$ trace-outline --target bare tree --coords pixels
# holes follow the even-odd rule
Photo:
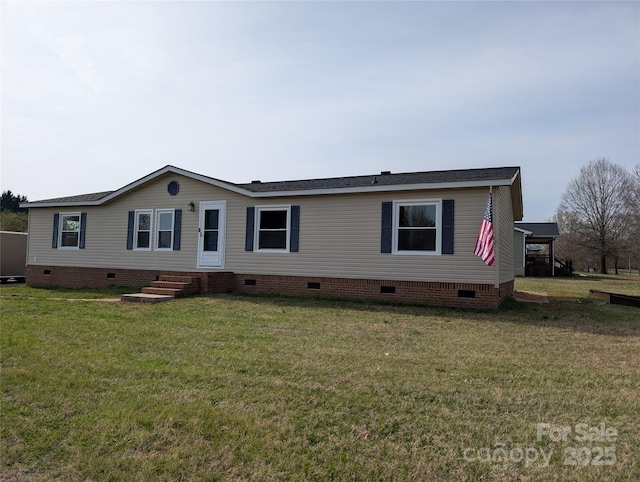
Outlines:
[[[590,162],[581,168],[578,176],[570,182],[562,196],[560,211],[572,213],[572,228],[577,236],[574,240],[580,245],[596,252],[599,257],[601,273],[607,273],[607,257],[619,258],[623,247],[623,241],[626,237],[630,228],[632,215],[629,195],[633,186],[631,175],[621,166],[612,163],[607,159],[601,158]]]
[[[635,264],[640,268],[640,164],[636,164],[632,172],[631,179],[631,187],[628,198],[630,217],[630,225],[627,238],[627,254],[629,258],[634,260]]]

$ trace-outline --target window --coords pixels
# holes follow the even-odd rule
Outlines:
[[[59,247],[64,248],[78,248],[80,243],[81,213],[60,213],[60,231],[59,238],[60,242]]]
[[[128,217],[126,246],[126,250],[150,251],[152,246],[155,250],[166,251],[172,250],[176,251],[180,250],[181,238],[182,209],[161,209],[155,210],[155,227],[153,226],[154,210],[150,209],[141,209],[128,212]],[[83,248],[83,228],[81,228],[81,233],[80,248]],[[155,232],[154,236],[151,235]]]
[[[256,243],[258,251],[280,251],[289,252],[290,207],[275,206],[273,207],[256,207]]]
[[[203,214],[204,220],[203,247],[202,246],[203,251],[217,252],[219,248],[219,227],[220,223],[219,221],[220,209],[205,209]]]
[[[173,250],[174,223],[174,210],[172,209],[156,210],[156,243],[155,248],[158,250]]]
[[[53,225],[52,248],[56,249],[60,248],[65,249],[85,249],[85,244],[86,232],[87,214],[85,211],[80,213],[54,213],[53,218]]]
[[[135,244],[134,249],[139,250],[150,250],[151,246],[152,218],[153,210],[135,211],[135,235],[134,233]]]
[[[440,254],[441,250],[441,201],[423,200],[425,201],[410,201],[396,202],[394,212],[394,253],[407,254]]]

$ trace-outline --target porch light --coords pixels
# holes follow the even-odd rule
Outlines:
[[[192,202],[191,201],[188,205],[189,211],[192,212],[195,210],[195,204]]]

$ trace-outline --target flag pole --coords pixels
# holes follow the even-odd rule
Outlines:
[[[494,242],[494,260],[495,258],[494,267],[495,279],[494,288],[499,290],[500,284],[500,262],[499,258],[500,248],[499,243]],[[490,193],[492,200],[492,204],[491,208],[492,212],[492,218],[494,227],[494,231],[497,232],[500,228],[500,221],[494,214],[495,210],[494,209],[495,203],[493,197],[493,186],[490,186]]]

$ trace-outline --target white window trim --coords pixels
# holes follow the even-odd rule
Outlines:
[[[392,245],[392,254],[401,255],[428,256],[438,256],[442,254],[442,199],[410,199],[408,200],[398,200],[393,202],[393,222]],[[436,205],[436,246],[434,251],[404,250],[398,250],[399,212],[400,206],[414,206],[417,205]]]
[[[133,250],[138,251],[151,251],[152,247],[154,244],[154,214],[153,209],[141,209],[135,211],[134,219]],[[138,247],[139,218],[139,214],[150,214],[149,245],[148,247]]]
[[[165,209],[156,209],[155,222],[156,226],[154,231],[154,240],[153,244],[154,248],[154,251],[173,251],[174,238],[175,228],[175,208],[167,208]],[[161,248],[157,246],[160,240],[160,223],[159,219],[161,214],[165,214],[166,213],[171,213],[172,217],[171,237],[170,246],[167,248]]]
[[[290,253],[291,221],[291,205],[264,205],[262,206],[256,206],[255,210],[254,239],[255,252],[272,253]],[[286,236],[286,246],[284,249],[264,248],[259,248],[260,220],[260,213],[263,211],[287,211]]]
[[[82,217],[81,212],[60,212],[59,215],[58,238],[58,249],[67,250],[79,250],[80,240],[80,234],[82,226]],[[78,230],[78,241],[76,246],[62,246],[63,239],[63,235],[62,237],[64,221],[63,218],[66,216],[78,216],[79,221]]]

